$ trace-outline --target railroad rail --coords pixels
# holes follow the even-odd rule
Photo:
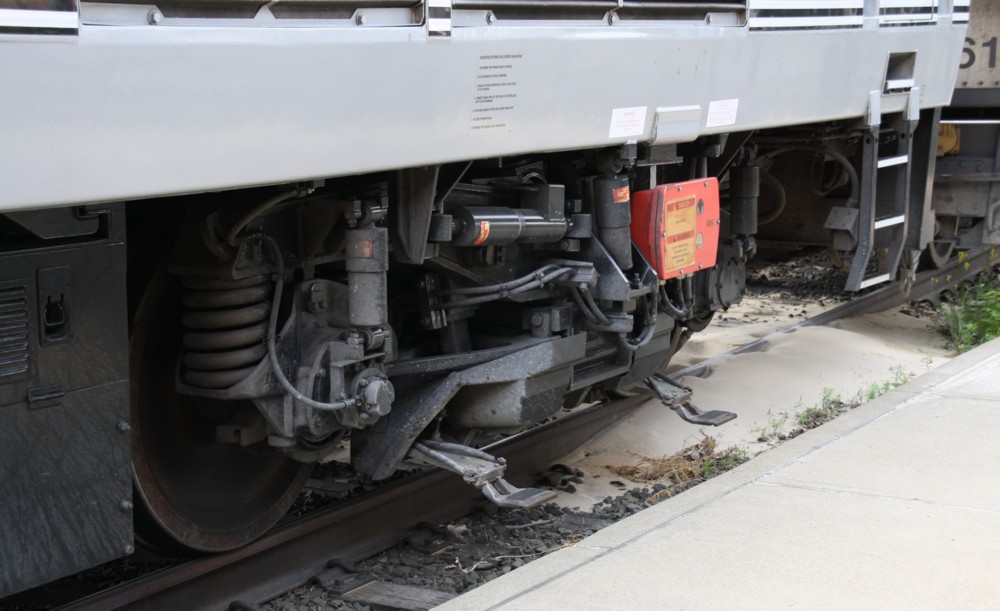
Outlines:
[[[733,355],[764,350],[774,339],[800,328],[825,325],[840,319],[891,309],[915,301],[922,301],[932,298],[945,289],[975,278],[983,271],[1000,263],[1000,252],[993,248],[984,248],[971,254],[964,254],[939,269],[925,271],[918,273],[908,291],[903,293],[898,282],[888,285],[784,328],[725,353],[717,355],[673,373],[669,376],[675,380],[688,376],[704,376],[716,363]]]
[[[231,552],[202,557],[152,573],[69,604],[66,609],[144,608],[150,610],[188,608],[251,608],[254,602],[271,599],[290,589],[312,581],[322,584],[332,568],[349,565],[394,545],[419,522],[438,523],[462,516],[483,499],[477,491],[446,471],[434,470],[410,475],[328,509],[321,510],[279,528],[246,547]],[[603,430],[624,418],[655,395],[640,389],[632,395],[596,405],[493,444],[485,449],[507,459],[509,475],[516,481],[525,481]],[[714,364],[732,355],[762,350],[773,339],[802,327],[823,325],[842,318],[889,309],[909,302],[925,300],[1000,263],[1000,254],[993,249],[983,249],[938,269],[919,273],[905,296],[896,285],[889,285],[733,350],[671,374],[672,380],[706,374]]]
[[[324,573],[334,564],[355,562],[395,544],[417,523],[446,521],[462,516],[483,500],[480,492],[449,472],[437,470],[414,474],[280,528],[244,548],[226,553],[203,557],[153,573],[69,605],[67,609],[143,608],[148,610],[194,608],[226,608],[238,601],[266,600]],[[631,396],[592,407],[509,438],[485,449],[506,459],[509,473],[516,482],[539,472],[593,436],[623,418],[654,395],[643,390]]]

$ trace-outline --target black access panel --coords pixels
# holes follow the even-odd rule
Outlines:
[[[131,476],[124,212],[122,204],[0,214],[0,598],[132,552]]]

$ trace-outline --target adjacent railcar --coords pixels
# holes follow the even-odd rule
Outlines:
[[[938,113],[950,100],[968,17],[968,0],[645,0],[580,2],[553,0],[286,0],[0,1],[0,112],[5,126],[0,151],[0,433],[0,597],[131,552],[136,541],[161,549],[227,550],[256,539],[283,514],[316,461],[341,459],[378,481],[409,465],[436,465],[457,472],[499,504],[518,507],[546,500],[545,491],[515,488],[503,479],[503,463],[474,447],[481,434],[511,432],[651,376],[717,311],[741,300],[746,265],[763,237],[778,244],[821,233],[848,268],[847,288],[857,290],[912,273],[916,255],[933,241],[927,172],[933,169]],[[769,237],[761,232],[779,217],[788,230]]]
[[[934,231],[933,247],[927,251],[928,262],[941,265],[957,249],[971,249],[983,244],[1000,245],[1000,194],[997,190],[1000,177],[1000,70],[998,66],[997,47],[1000,34],[1000,6],[994,3],[977,2],[972,9],[972,18],[962,52],[959,74],[952,103],[943,110],[938,151],[933,203]]]

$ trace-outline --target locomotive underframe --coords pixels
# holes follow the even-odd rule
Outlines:
[[[11,383],[4,432],[4,476],[28,491],[18,500],[42,507],[61,492],[30,486],[47,449],[11,441],[37,436],[39,414],[54,420],[86,467],[58,460],[55,487],[84,476],[78,515],[87,530],[59,518],[17,522],[16,511],[0,526],[0,593],[7,594],[129,551],[132,501],[122,475],[129,406],[124,386],[132,376],[135,471],[142,505],[135,519],[182,531],[208,513],[185,545],[211,551],[246,542],[262,530],[308,472],[296,464],[330,456],[349,432],[353,467],[379,480],[396,472],[421,436],[466,443],[478,433],[516,430],[590,398],[634,385],[660,369],[688,337],[743,295],[744,265],[756,250],[758,131],[846,151],[860,168],[863,140],[890,114],[911,121],[948,101],[963,29],[944,8],[934,23],[887,23],[870,0],[857,27],[815,25],[772,31],[759,15],[663,19],[532,20],[457,11],[448,37],[427,23],[323,27],[325,21],[276,25],[263,14],[224,22],[153,14],[126,4],[83,4],[78,32],[62,37],[0,33],[0,54],[0,111],[8,121],[0,166],[10,172],[0,196],[6,235],[35,240],[34,246],[11,245],[1,282],[25,276],[28,296],[50,285],[47,267],[68,267],[74,296],[85,282],[87,306],[69,309],[74,334],[62,363],[117,363],[89,385],[109,391],[85,426],[51,416],[70,406],[47,381],[53,367],[38,360]],[[623,181],[633,191],[715,176],[725,181],[716,264],[661,283],[612,206]],[[225,458],[255,456],[251,473],[275,500],[242,516],[234,535],[207,479],[176,479],[151,492],[159,460],[194,461],[209,474],[214,462],[196,453],[157,453],[159,444],[195,445],[207,442]],[[120,233],[129,217],[128,280],[124,276],[123,232],[100,246],[106,271],[97,282],[89,248],[56,229],[66,214],[85,224],[96,213]],[[66,541],[64,562],[13,567],[43,533]],[[925,191],[916,190],[917,214],[904,228],[915,249],[927,244]],[[33,355],[48,351],[44,308],[25,321]],[[101,342],[87,340],[84,312],[108,323]],[[248,341],[227,335],[245,315],[256,334]],[[171,500],[170,493],[189,485],[205,496]],[[830,145],[821,134],[832,126],[848,136]],[[133,321],[131,366],[124,326]],[[480,85],[495,76],[503,86]]]

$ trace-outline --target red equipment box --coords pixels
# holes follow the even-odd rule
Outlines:
[[[699,270],[713,267],[716,263],[720,227],[719,182],[714,178],[703,178],[680,183],[660,185],[651,190],[632,193],[631,206],[632,223],[631,230],[632,240],[657,272],[660,279],[665,280],[691,274]]]

